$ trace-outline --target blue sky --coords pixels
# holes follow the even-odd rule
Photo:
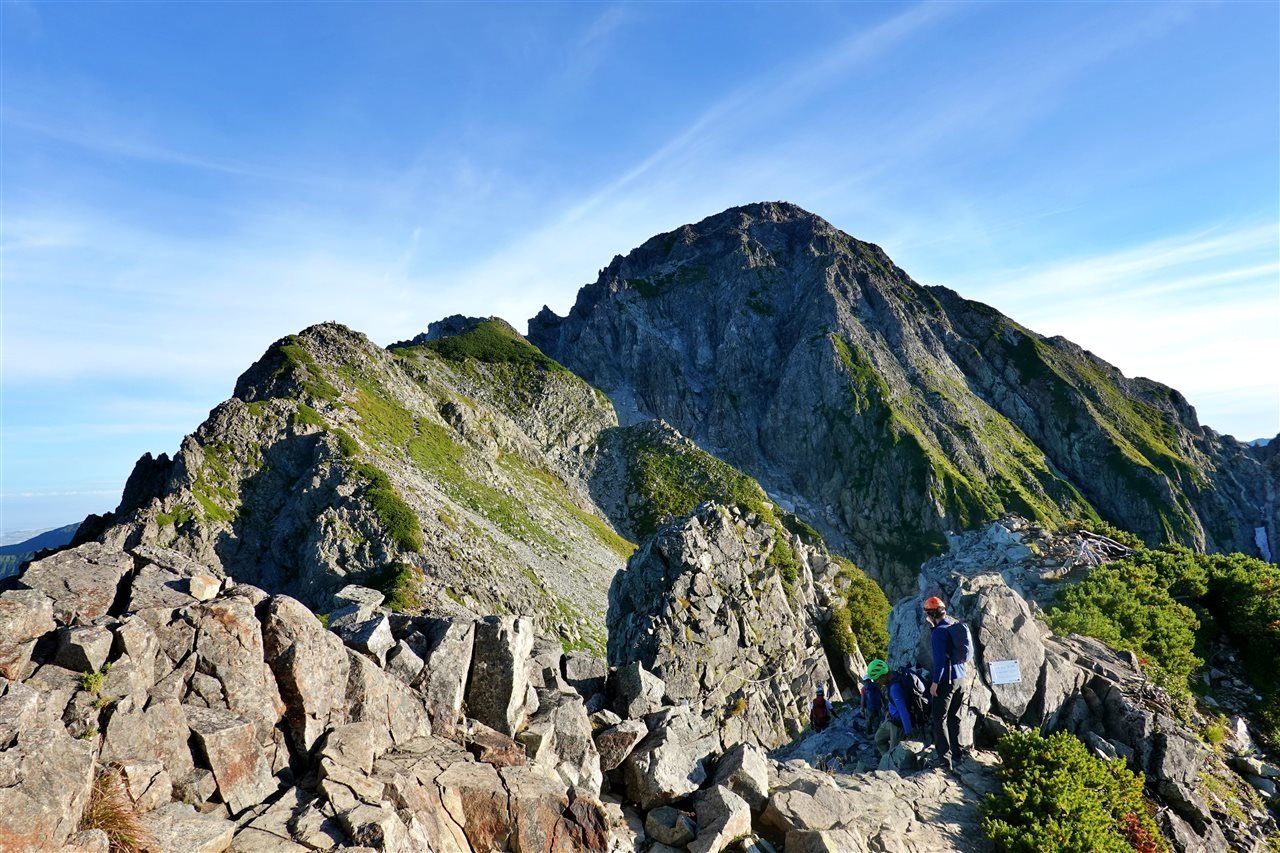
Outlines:
[[[142,452],[172,452],[273,340],[322,320],[338,320],[383,343],[410,336],[446,313],[499,314],[520,327],[545,303],[562,314],[607,261],[655,234],[743,202],[786,198],[883,247],[921,283],[948,285],[1046,334],[1064,334],[1132,375],[1146,375],[1183,390],[1208,425],[1247,440],[1280,432],[1280,4],[1266,3],[613,4],[3,3],[0,105],[3,296],[2,531],[55,526],[114,506],[125,478]]]

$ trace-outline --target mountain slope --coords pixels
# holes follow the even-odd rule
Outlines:
[[[625,257],[616,256],[563,319],[546,309],[530,321],[529,337],[540,349],[609,394],[624,422],[657,416],[759,481],[821,527],[837,547],[856,555],[898,592],[907,592],[919,562],[945,548],[945,531],[968,528],[1012,510],[1048,524],[1102,518],[1154,541],[1173,540],[1207,549],[1255,552],[1253,528],[1266,525],[1274,542],[1279,524],[1263,468],[1245,446],[1199,426],[1194,411],[1176,391],[1148,380],[1124,378],[1115,368],[1064,340],[1043,338],[990,308],[940,288],[919,286],[878,247],[853,238],[793,204],[762,203],[733,209],[651,239]]]
[[[171,548],[273,593],[294,595],[320,614],[340,605],[332,596],[349,582],[378,588],[398,610],[453,616],[532,613],[545,633],[603,654],[609,584],[642,539],[709,499],[740,507],[773,528],[780,543],[770,554],[770,567],[792,583],[800,570],[782,532],[819,539],[813,528],[772,504],[758,483],[703,451],[663,422],[647,422],[620,428],[607,397],[549,358],[500,320],[450,317],[415,339],[384,349],[337,323],[319,325],[278,341],[238,379],[234,396],[213,410],[173,457],[140,459],[114,514],[87,520],[76,542],[96,540],[127,549],[143,544]]]
[[[86,526],[79,539],[97,538],[129,545],[146,542],[173,548],[220,568],[238,580],[297,597],[321,613],[333,608],[332,594],[351,581],[380,588],[402,608],[447,614],[533,613],[568,645],[602,650],[608,582],[633,549],[595,508],[581,474],[583,456],[600,430],[617,423],[605,397],[565,370],[486,351],[442,354],[429,344],[387,351],[345,327],[325,323],[279,341],[237,381],[235,393],[184,441],[175,458],[140,459],[114,516]],[[504,324],[489,320],[472,338],[496,332],[516,351],[538,352]]]
[[[30,559],[40,550],[60,548],[70,542],[79,526],[79,522],[71,524],[43,532],[22,541],[7,545],[0,546],[0,579],[16,574],[23,563]]]

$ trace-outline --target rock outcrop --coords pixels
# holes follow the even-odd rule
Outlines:
[[[812,548],[794,540],[790,579],[770,558],[785,535],[755,516],[708,502],[688,518],[663,528],[641,548],[612,584],[609,614],[609,663],[640,682],[635,688],[623,681],[627,712],[645,712],[652,708],[660,682],[665,700],[688,704],[695,713],[717,721],[719,739],[726,748],[744,742],[771,748],[795,737],[807,723],[808,701],[819,684],[835,689],[818,630],[818,606],[811,563],[826,569],[826,561]]]
[[[1050,521],[1098,515],[1153,542],[1171,539],[1203,549],[1256,554],[1255,528],[1264,527],[1271,542],[1280,541],[1275,470],[1268,473],[1258,451],[1200,425],[1191,406],[1175,390],[1145,379],[1131,379],[1063,338],[1044,338],[991,309],[940,287],[920,287],[878,247],[855,239],[814,215],[785,202],[741,206],[656,237],[607,265],[563,319],[546,309],[529,322],[530,341],[610,395],[624,423],[660,417],[711,452],[751,475],[821,528],[839,549],[879,575],[896,594],[908,592],[921,562],[945,548],[944,532],[969,528],[1009,510]]]
[[[31,852],[92,843],[97,834],[79,835],[96,779],[116,774],[147,831],[150,851],[300,850],[350,846],[396,851],[537,851],[606,850],[623,816],[601,802],[602,775],[583,698],[562,680],[535,691],[528,687],[534,664],[532,622],[526,619],[439,624],[424,616],[391,621],[375,607],[372,614],[400,644],[435,635],[440,641],[419,646],[435,679],[401,680],[357,631],[344,642],[299,601],[235,582],[206,602],[189,595],[172,565],[192,566],[173,553],[141,545],[126,553],[92,542],[33,563],[14,588],[1,594],[15,652],[0,687],[0,848]],[[529,757],[513,740],[500,761],[480,761],[468,746],[498,732],[461,716],[460,693],[470,687],[473,714],[489,702],[513,732],[544,725],[542,747]],[[369,591],[347,590],[347,599],[367,600]],[[563,662],[557,650],[547,662],[558,673]]]

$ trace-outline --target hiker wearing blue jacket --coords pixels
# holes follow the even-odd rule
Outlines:
[[[968,753],[960,744],[960,725],[967,698],[967,666],[972,662],[973,644],[968,626],[947,615],[945,604],[938,596],[931,596],[924,603],[925,616],[931,628],[932,674],[930,713],[936,752],[934,766],[950,769]]]
[[[889,670],[887,664],[880,660],[874,660],[869,667],[868,673],[887,699],[884,720],[874,734],[874,743],[881,754],[889,752],[905,737],[912,737],[913,731],[909,701],[907,690]]]

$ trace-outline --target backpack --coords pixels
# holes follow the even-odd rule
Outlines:
[[[967,665],[972,664],[974,659],[974,650],[971,632],[967,624],[957,621],[948,627],[947,636],[952,661],[961,661]]]
[[[925,683],[917,673],[909,667],[904,666],[895,673],[891,684],[896,683],[901,687],[905,695],[913,730],[926,730],[930,719],[929,708],[929,699]]]
[[[825,697],[815,697],[811,704],[810,721],[813,727],[817,731],[821,731],[829,725],[830,721],[830,715],[827,709]]]

